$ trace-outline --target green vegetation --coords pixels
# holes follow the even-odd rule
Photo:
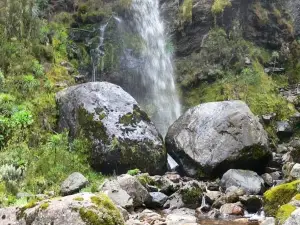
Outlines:
[[[299,193],[298,189],[300,184],[300,180],[297,180],[290,183],[282,184],[274,187],[264,193],[264,208],[266,213],[271,216],[276,216],[276,214],[281,217],[279,218],[285,218],[286,213],[292,210],[290,206],[285,206],[279,211],[278,212],[279,207],[283,205],[288,203],[295,195]]]
[[[280,223],[278,224],[283,224],[290,216],[293,211],[296,210],[296,207],[292,205],[288,204],[284,204],[286,205],[282,205],[278,210],[276,216],[276,220]]]
[[[120,214],[119,210],[115,207],[111,200],[104,194],[98,194],[100,195],[91,197],[91,201],[95,204],[97,208],[80,208],[79,212],[82,219],[82,220],[88,224],[93,225],[119,225],[124,224],[124,222],[121,215]]]
[[[132,176],[138,175],[138,174],[142,172],[138,169],[132,169],[134,170],[130,170],[126,173]]]
[[[197,187],[189,187],[185,189],[181,189],[182,199],[185,204],[197,204],[202,195],[202,191],[201,188]]]
[[[193,0],[184,0],[181,6],[180,11],[180,17],[181,21],[186,22],[190,22],[192,21],[192,17],[193,13],[192,15],[193,5]]]
[[[231,1],[229,0],[214,0],[214,5],[213,3],[212,8],[211,10],[214,15],[223,13],[223,11],[224,11],[226,7],[231,7]]]
[[[69,27],[74,20],[71,14],[66,12],[54,13],[51,19],[45,20],[49,12],[49,3],[35,5],[35,1],[31,0],[18,1],[12,0],[0,4],[0,90],[0,206],[25,203],[24,198],[20,201],[16,199],[16,193],[21,192],[28,192],[34,195],[53,191],[58,195],[61,182],[72,172],[78,171],[84,174],[91,182],[89,188],[99,185],[103,177],[92,170],[89,165],[89,145],[84,137],[70,141],[67,133],[56,134],[55,130],[57,123],[57,111],[54,94],[66,86],[74,84],[74,79],[68,69],[63,65],[74,55],[69,51],[73,43],[69,38]],[[78,62],[73,58],[74,65],[68,63],[76,73]]]
[[[40,205],[40,209],[45,210],[49,207],[49,202],[44,202]]]
[[[218,28],[214,28],[209,34],[204,42],[202,51],[184,60],[179,61],[177,65],[178,73],[184,75],[180,78],[180,84],[185,102],[188,107],[196,105],[203,102],[229,100],[233,100],[237,99],[245,101],[253,112],[258,115],[268,114],[274,112],[277,114],[278,119],[286,119],[295,112],[293,105],[289,104],[283,97],[279,96],[277,83],[282,86],[283,75],[270,76],[264,72],[263,64],[275,59],[269,52],[254,45],[254,44],[243,39],[239,30],[231,31],[228,36],[223,29]],[[245,65],[245,59],[246,55],[251,61],[251,65]]]

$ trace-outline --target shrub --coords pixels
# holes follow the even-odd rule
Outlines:
[[[220,14],[223,13],[224,9],[227,7],[231,7],[231,1],[229,0],[214,0],[214,4],[212,6],[212,10],[211,8],[212,13],[216,15],[216,14]]]

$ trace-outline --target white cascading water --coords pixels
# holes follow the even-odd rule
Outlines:
[[[149,104],[149,99],[155,110],[155,113],[152,119],[160,132],[164,136],[167,132],[168,127],[180,116],[181,108],[174,81],[173,74],[174,71],[172,61],[172,53],[166,49],[166,44],[167,44],[164,24],[162,18],[160,17],[159,4],[159,0],[132,0],[132,6],[134,21],[137,30],[139,34],[145,42],[145,47],[143,52],[143,56],[145,61],[142,73],[144,86],[146,87],[148,94],[147,104]]]
[[[107,26],[109,22],[109,21],[105,24],[100,26],[99,30],[100,32],[100,37],[99,44],[96,48],[92,50],[91,54],[92,70],[92,82],[96,82],[97,70],[98,65],[99,61],[100,58],[101,60],[104,55],[104,43],[105,31]],[[104,67],[104,63],[102,59],[100,72],[102,72]]]

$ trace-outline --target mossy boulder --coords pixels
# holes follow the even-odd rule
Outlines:
[[[92,144],[92,148],[90,152],[90,161],[93,168],[106,174],[120,173],[126,173],[128,170],[137,168],[143,172],[147,172],[150,174],[160,174],[164,172],[166,168],[167,157],[162,138],[161,136],[145,112],[141,110],[135,99],[126,92],[120,86],[105,82],[95,82],[93,83],[86,83],[68,88],[58,93],[56,97],[59,110],[59,130],[68,129],[71,137],[75,138],[82,135],[89,139]]]
[[[268,139],[267,134],[258,120],[252,113],[246,104],[241,101],[227,101],[223,102],[214,102],[202,104],[190,109],[176,121],[169,129],[166,138],[166,145],[168,153],[178,162],[184,172],[190,176],[197,177],[212,177],[221,176],[230,168],[253,170],[259,172],[263,170],[270,157],[270,153],[268,149]]]
[[[32,224],[53,224],[68,225],[72,224],[81,225],[125,225],[124,220],[116,206],[113,203],[106,194],[98,194],[96,195],[88,193],[82,193],[74,195],[38,202],[30,206],[26,205],[20,208],[16,207],[6,208],[0,209],[1,224],[17,224],[21,225]]]
[[[279,224],[283,224],[290,216],[292,213],[292,212],[296,210],[296,207],[290,204],[284,204],[286,205],[282,205],[278,210],[276,214],[276,218],[279,223]]]
[[[278,212],[279,207],[286,204],[290,202],[290,201],[296,194],[300,193],[300,180],[297,180],[292,182],[279,185],[272,188],[271,189],[264,193],[264,208],[266,213],[271,216],[275,216]]]

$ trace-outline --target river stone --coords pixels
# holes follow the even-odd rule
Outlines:
[[[151,192],[149,193],[151,197],[146,203],[146,206],[150,208],[159,208],[163,207],[163,206],[168,199],[168,196],[160,192]]]
[[[124,173],[131,169],[138,168],[142,171],[152,174],[161,174],[166,171],[167,156],[161,136],[145,112],[141,110],[136,100],[120,87],[116,85],[106,82],[91,82],[70,87],[57,93],[56,98],[59,110],[59,130],[68,129],[71,137],[74,138],[84,134],[92,144],[91,155],[91,165],[97,170],[106,174],[112,174],[114,171],[119,174]]]
[[[298,163],[296,163],[292,168],[291,173],[290,171],[290,176],[293,178],[299,179],[300,177],[300,164]]]
[[[222,205],[220,209],[220,212],[225,215],[231,215],[242,216],[244,215],[244,211],[241,205],[242,204],[236,203],[229,203]]]
[[[300,225],[300,208],[299,208],[295,210],[291,215],[285,222],[283,225]]]
[[[127,192],[127,194],[133,198],[133,203],[134,207],[138,207],[143,205],[147,200],[148,202],[151,197],[147,190],[138,180],[138,179],[130,175],[126,174],[123,175],[119,176],[118,175],[117,180],[121,188]]]
[[[185,208],[180,208],[182,209],[177,209],[172,211],[172,213],[167,216],[166,219],[166,224],[169,225],[184,225],[191,224],[195,225],[197,224],[196,222],[197,220],[195,216],[195,210],[193,210]]]
[[[70,195],[65,197],[52,199],[53,200],[45,200],[29,206],[4,208],[0,209],[0,225],[25,225],[29,224],[33,225],[50,224],[69,225],[73,224],[79,225],[100,224],[105,224],[124,225],[124,221],[118,209],[105,194],[99,194],[97,195],[89,193],[79,193],[81,194]]]
[[[223,176],[221,180],[221,185],[224,189],[228,188],[232,186],[238,187],[244,189],[247,194],[259,194],[263,192],[264,188],[264,180],[256,173],[252,171],[243,170],[229,169]]]
[[[80,173],[79,172],[75,172],[68,176],[68,178],[62,183],[61,188],[61,194],[65,196],[65,195],[69,195],[74,194],[78,192],[88,184],[88,180]]]
[[[109,180],[111,181],[106,181],[99,189],[99,191],[101,191],[108,195],[112,200],[115,204],[123,208],[130,209],[134,208],[133,207],[133,200],[131,196],[124,190],[121,187],[117,180]]]
[[[257,171],[262,171],[270,157],[270,153],[268,149],[268,136],[257,118],[252,113],[246,104],[241,101],[226,101],[222,102],[214,102],[202,104],[190,109],[177,120],[169,129],[166,138],[166,144],[168,153],[178,162],[184,172],[193,177],[199,177],[220,176],[230,168],[249,169]]]

